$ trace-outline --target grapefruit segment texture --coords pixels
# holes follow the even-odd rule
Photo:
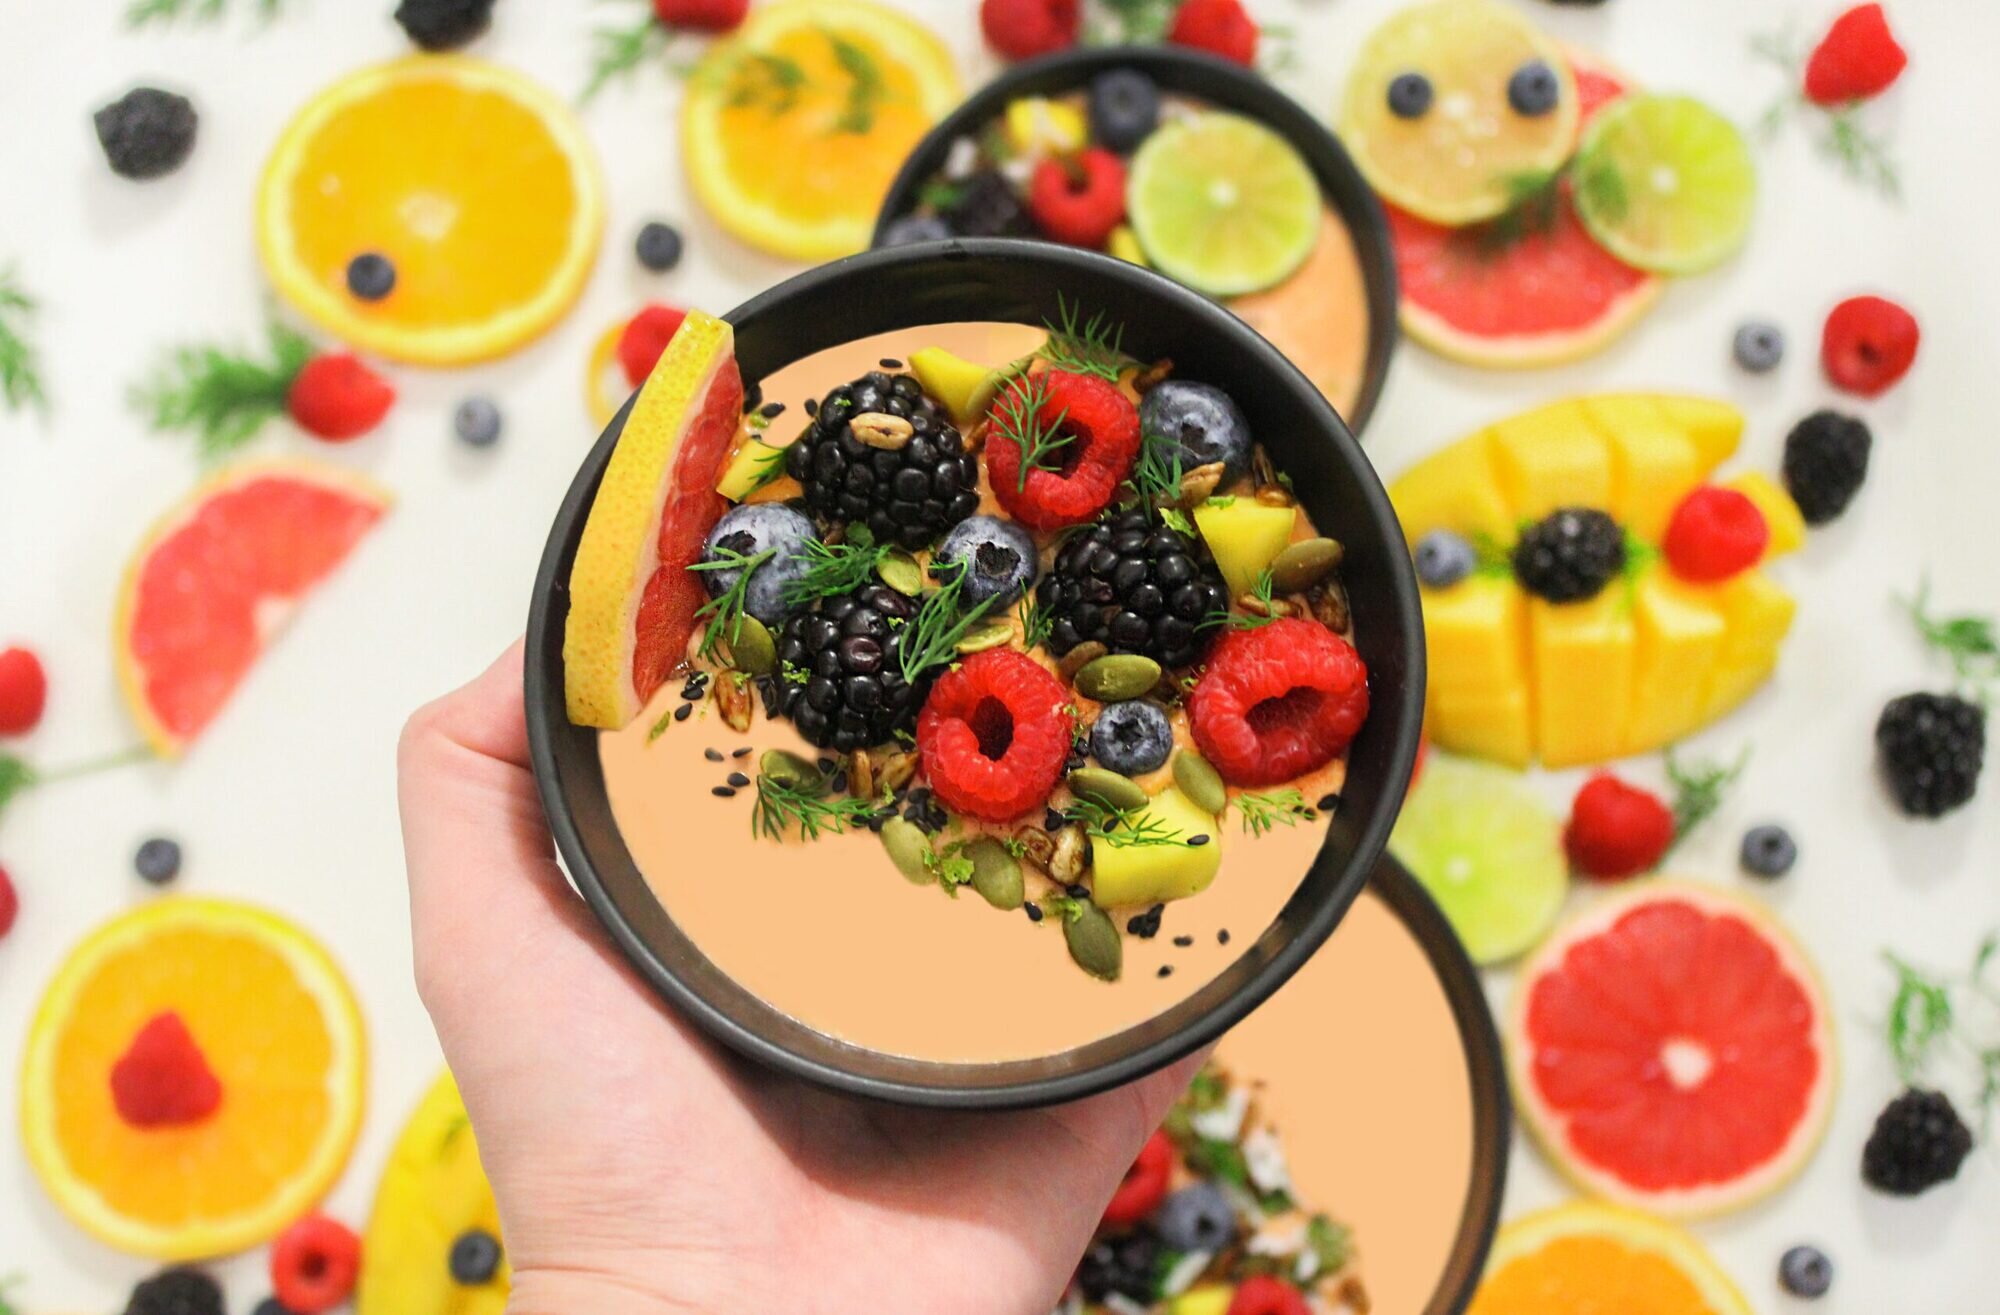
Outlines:
[[[306,463],[258,463],[231,468],[210,479],[155,526],[130,560],[122,589],[114,639],[122,687],[133,716],[152,749],[164,756],[178,755],[220,711],[298,602],[335,569],[389,508],[388,493],[345,471]]]

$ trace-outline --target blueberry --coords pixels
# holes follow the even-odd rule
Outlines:
[[[1387,103],[1392,114],[1405,119],[1419,118],[1428,112],[1434,101],[1434,86],[1427,77],[1420,73],[1409,72],[1398,75],[1390,82],[1387,92]]]
[[[1815,1299],[1825,1295],[1831,1287],[1833,1272],[1832,1262],[1824,1253],[1814,1247],[1802,1245],[1790,1248],[1782,1256],[1779,1268],[1779,1282],[1786,1292],[1797,1297]]]
[[[811,519],[782,502],[737,506],[721,517],[706,539],[702,561],[724,560],[718,549],[726,549],[750,558],[769,551],[773,554],[754,569],[745,596],[745,610],[773,628],[782,622],[788,610],[782,596],[786,584],[803,576],[807,568],[804,543],[816,536]],[[719,597],[737,584],[742,568],[706,570],[698,573],[711,597]]]
[[[1150,78],[1135,70],[1115,69],[1098,76],[1090,85],[1088,114],[1091,133],[1097,143],[1107,149],[1120,154],[1132,153],[1158,126],[1161,101],[1158,87]]]
[[[1173,441],[1184,472],[1217,461],[1224,463],[1223,487],[1248,474],[1252,442],[1249,424],[1240,408],[1226,393],[1208,384],[1170,379],[1156,386],[1146,394],[1139,407],[1142,432]]]
[[[1174,746],[1172,727],[1165,711],[1157,704],[1147,700],[1134,700],[1109,705],[1099,714],[1091,733],[1091,752],[1103,767],[1126,776],[1138,776],[1156,770],[1165,763]]]
[[[359,254],[349,262],[346,272],[346,282],[351,295],[365,301],[380,301],[390,294],[396,283],[396,271],[392,262],[383,254],[371,251]]]
[[[1436,589],[1447,588],[1458,583],[1470,575],[1477,565],[1477,554],[1470,542],[1462,536],[1450,530],[1436,529],[1420,537],[1414,552],[1415,569],[1420,580],[1425,586]]]
[[[267,1297],[261,1301],[253,1308],[252,1315],[294,1315],[274,1297]]]
[[[962,596],[968,607],[993,598],[988,614],[1007,607],[1022,596],[1037,576],[1037,546],[1028,531],[1013,521],[990,515],[974,515],[958,523],[948,532],[933,557],[936,563],[966,562]]]
[[[1796,863],[1798,852],[1796,842],[1784,827],[1776,825],[1760,825],[1746,832],[1741,842],[1740,857],[1741,866],[1749,874],[1766,878],[1776,878],[1786,875]]]
[[[1753,320],[1744,323],[1736,330],[1732,345],[1733,356],[1737,364],[1746,371],[1756,374],[1768,373],[1781,363],[1785,346],[1784,335],[1779,327],[1769,322]]]
[[[681,233],[671,225],[658,221],[651,221],[642,226],[635,240],[635,252],[640,263],[648,270],[658,273],[668,272],[679,264],[683,254],[684,244]]]
[[[456,410],[453,423],[456,436],[470,446],[481,448],[490,446],[498,440],[502,427],[502,417],[495,403],[489,397],[473,396],[463,401]]]
[[[949,223],[940,216],[912,214],[900,217],[890,222],[884,229],[878,245],[882,247],[893,247],[952,238],[955,234]]]
[[[477,1228],[461,1234],[452,1245],[449,1258],[450,1273],[454,1281],[463,1286],[479,1285],[491,1281],[498,1271],[502,1254],[500,1242],[490,1233]]]
[[[1509,103],[1516,112],[1524,116],[1537,117],[1551,112],[1557,105],[1560,93],[1560,85],[1554,70],[1545,62],[1536,58],[1523,64],[1510,77],[1507,88]]]
[[[1226,1195],[1213,1183],[1200,1180],[1169,1195],[1156,1212],[1155,1225],[1165,1246],[1172,1251],[1217,1253],[1231,1245],[1237,1237],[1238,1223],[1235,1209]]]
[[[181,847],[175,840],[163,837],[153,837],[144,841],[135,853],[134,866],[139,876],[150,884],[164,885],[174,880],[180,872],[183,858]]]

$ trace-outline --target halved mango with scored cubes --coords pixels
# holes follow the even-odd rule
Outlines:
[[[1551,768],[1597,762],[1667,746],[1732,710],[1773,674],[1795,610],[1792,598],[1757,568],[1715,585],[1683,581],[1654,553],[1635,572],[1586,602],[1558,605],[1528,596],[1507,573],[1482,571],[1449,588],[1422,591],[1430,674],[1428,719],[1431,736],[1447,749],[1522,767],[1537,759]],[[1726,403],[1697,397],[1651,394],[1604,394],[1567,399],[1508,418],[1468,436],[1412,467],[1389,488],[1410,544],[1433,529],[1449,529],[1500,552],[1512,546],[1521,526],[1565,506],[1601,507],[1642,543],[1658,545],[1679,502],[1735,453],[1743,430],[1742,414]],[[1743,474],[1721,482],[1757,504],[1772,531],[1765,560],[1795,550],[1804,539],[1804,523],[1787,492],[1762,474]]]

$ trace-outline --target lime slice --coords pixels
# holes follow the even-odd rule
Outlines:
[[[1568,870],[1559,823],[1514,771],[1446,758],[1433,753],[1394,830],[1390,850],[1429,890],[1476,964],[1487,965],[1513,958],[1537,944],[1557,918],[1568,887]]]
[[[1594,119],[1582,141],[1574,168],[1576,208],[1588,230],[1608,251],[1635,268],[1669,274],[1693,274],[1714,267],[1738,250],[1747,236],[1756,195],[1755,167],[1742,133],[1727,119],[1691,97],[1640,93],[1613,103]]]
[[[1132,162],[1127,189],[1128,218],[1146,257],[1157,270],[1209,296],[1239,296],[1274,286],[1296,271],[1310,255],[1320,235],[1322,199],[1317,180],[1297,150],[1280,135],[1254,120],[1228,113],[1206,112],[1170,122],[1149,136]]]

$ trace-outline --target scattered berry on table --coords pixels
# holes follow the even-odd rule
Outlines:
[[[108,1079],[115,1109],[123,1122],[135,1129],[182,1128],[204,1123],[221,1105],[224,1093],[219,1081],[178,1012],[168,1011],[155,1015],[139,1029],[123,1055],[113,1065]]]
[[[1753,876],[1772,879],[1787,875],[1795,865],[1798,857],[1797,843],[1785,827],[1774,824],[1765,824],[1748,829],[1742,839],[1739,858],[1743,870]]]
[[[1252,444],[1249,422],[1236,402],[1218,387],[1189,380],[1168,379],[1146,392],[1138,410],[1143,434],[1170,441],[1184,473],[1202,465],[1221,461],[1225,467],[1221,482],[1224,487],[1241,479],[1249,473]]]
[[[1165,763],[1174,746],[1172,726],[1164,709],[1150,700],[1139,699],[1109,705],[1103,709],[1093,726],[1091,736],[1091,752],[1102,766],[1122,775],[1136,777],[1156,770]]]
[[[1011,183],[996,171],[988,169],[974,173],[960,183],[952,200],[941,208],[941,214],[955,233],[969,237],[1031,236],[1035,229],[1024,202]]]
[[[1259,27],[1239,0],[1186,0],[1176,12],[1168,33],[1168,40],[1175,44],[1201,49],[1246,66],[1255,65],[1260,36]]]
[[[39,724],[46,707],[47,691],[46,672],[38,656],[26,647],[15,646],[0,652],[0,735],[21,735],[30,732]]]
[[[1124,1227],[1138,1224],[1152,1214],[1165,1198],[1171,1178],[1175,1153],[1172,1141],[1164,1131],[1156,1131],[1142,1147],[1105,1209],[1100,1227]]]
[[[1155,1214],[1154,1221],[1162,1242],[1169,1250],[1183,1252],[1198,1251],[1218,1253],[1234,1243],[1238,1232],[1237,1210],[1229,1198],[1216,1184],[1206,1181],[1197,1181],[1169,1195]]]
[[[1513,72],[1509,79],[1507,89],[1509,104],[1517,113],[1531,117],[1537,117],[1555,110],[1560,97],[1560,83],[1553,69],[1544,60],[1534,59],[1524,63]]]
[[[1621,880],[1655,868],[1672,844],[1675,836],[1675,820],[1672,810],[1656,795],[1605,773],[1592,777],[1577,791],[1564,832],[1565,849],[1573,867],[1582,874],[1598,880]]]
[[[974,606],[991,599],[988,615],[993,615],[1017,601],[1035,581],[1038,567],[1038,551],[1033,538],[1023,527],[1006,518],[982,514],[967,517],[948,532],[933,555],[933,574],[946,578],[936,566],[962,563],[962,599],[965,606]]]
[[[346,267],[345,280],[349,292],[358,299],[371,302],[380,301],[388,297],[395,287],[397,276],[394,264],[382,253],[370,251],[361,253],[352,258]]]
[[[1157,1294],[1158,1273],[1163,1250],[1156,1233],[1149,1227],[1141,1225],[1126,1232],[1095,1240],[1079,1263],[1076,1281],[1087,1302],[1102,1303],[1118,1296],[1145,1308]]]
[[[309,434],[326,442],[344,442],[371,432],[384,418],[397,397],[394,387],[350,352],[321,353],[308,361],[291,383],[287,396],[287,408],[294,421]]]
[[[0,867],[0,938],[4,938],[11,930],[17,918],[19,910],[19,897],[11,876],[4,867]]]
[[[1967,803],[1974,796],[1983,764],[1986,734],[1986,712],[1979,704],[1952,694],[1913,693],[1890,700],[1879,717],[1875,732],[1879,768],[1897,805],[1908,815],[1936,819]]]
[[[1435,529],[1424,534],[1416,544],[1413,555],[1417,575],[1425,586],[1435,589],[1447,588],[1463,581],[1476,569],[1478,562],[1476,549],[1464,536],[1448,529]]]
[[[1762,558],[1770,542],[1770,528],[1762,512],[1751,499],[1739,491],[1707,484],[1691,491],[1673,512],[1661,546],[1675,575],[1695,583],[1714,583],[1726,580],[1754,567]]]
[[[219,1284],[206,1274],[191,1269],[174,1268],[149,1277],[135,1286],[125,1308],[125,1315],[225,1315],[224,1297]]]
[[[119,176],[135,180],[153,179],[174,172],[186,161],[195,144],[198,116],[191,102],[183,96],[155,88],[140,86],[95,112],[92,122],[110,168]]]
[[[1369,702],[1366,667],[1352,646],[1321,623],[1286,617],[1251,629],[1229,631],[1210,650],[1206,667],[1187,699],[1188,724],[1197,749],[1229,784],[1254,787],[1286,782],[1326,764],[1346,749],[1366,718]]]
[[[1392,79],[1387,89],[1386,100],[1391,113],[1400,118],[1409,119],[1420,118],[1430,110],[1435,98],[1434,85],[1428,77],[1416,72],[1405,72]]]
[[[1827,379],[1838,389],[1864,397],[1877,397],[1901,380],[1916,359],[1921,333],[1914,315],[1890,299],[1866,294],[1842,301],[1829,313],[1823,329],[1821,349],[1822,366]]]
[[[940,216],[912,214],[899,217],[884,227],[878,245],[885,247],[893,247],[951,238],[956,235],[950,224]]]
[[[497,442],[502,430],[502,415],[493,400],[484,396],[472,396],[461,402],[454,414],[453,426],[456,437],[467,445],[478,448],[488,447]]]
[[[1812,1246],[1803,1245],[1790,1248],[1782,1254],[1779,1266],[1779,1282],[1784,1291],[1793,1296],[1808,1299],[1816,1299],[1826,1294],[1832,1285],[1833,1271],[1832,1262],[1823,1252]]]
[[[462,1286],[475,1286],[490,1282],[497,1275],[502,1257],[502,1248],[498,1238],[483,1229],[472,1229],[458,1236],[450,1248],[449,1271],[454,1281]]]
[[[183,859],[182,849],[178,842],[166,837],[151,837],[142,842],[135,853],[134,868],[142,880],[154,885],[164,885],[173,881],[180,873]]]
[[[1955,1177],[1973,1144],[1973,1136],[1948,1097],[1939,1092],[1910,1089],[1891,1101],[1878,1117],[1862,1153],[1863,1180],[1880,1191],[1897,1196],[1914,1196]]]
[[[780,625],[789,609],[783,598],[785,587],[804,576],[810,564],[805,545],[816,537],[812,520],[791,506],[781,503],[752,503],[733,508],[719,519],[705,540],[701,562],[725,561],[724,551],[746,559],[771,554],[753,570],[743,592],[743,610],[772,628]],[[735,589],[744,572],[742,566],[697,571],[711,599]]]
[[[1023,60],[1064,49],[1076,43],[1080,22],[1080,0],[982,0],[979,12],[981,28],[987,42],[999,55],[1012,60]]]
[[[979,463],[942,407],[924,393],[915,376],[874,371],[830,391],[821,399],[811,424],[785,452],[785,470],[803,486],[806,504],[823,522],[866,525],[878,541],[914,550],[931,545],[947,529],[977,510]],[[878,437],[876,419],[882,419],[896,434]]]
[[[1049,238],[1071,245],[1092,248],[1101,247],[1125,217],[1125,166],[1117,154],[1093,146],[1065,159],[1046,158],[1036,166],[1029,188],[1029,210],[1036,223]]]
[[[275,1296],[261,1299],[252,1310],[252,1315],[296,1315],[296,1313],[288,1311]]]
[[[644,383],[686,317],[684,310],[653,302],[643,308],[628,321],[619,338],[616,354],[629,386],[636,388]]]
[[[355,1286],[361,1262],[361,1241],[353,1231],[326,1215],[308,1214],[285,1229],[273,1243],[270,1258],[270,1276],[277,1299],[283,1307],[300,1315],[322,1315],[347,1301]]]
[[[1571,507],[1558,509],[1524,531],[1512,553],[1513,569],[1524,590],[1555,604],[1578,602],[1596,597],[1626,566],[1627,552],[1623,530],[1607,513],[1593,508]]]
[[[494,0],[402,0],[394,12],[394,18],[412,42],[422,49],[435,52],[460,48],[472,42],[489,28]]]
[[[1024,653],[1011,649],[991,649],[974,654],[936,680],[917,720],[916,740],[924,771],[938,800],[953,812],[991,822],[1008,821],[1042,809],[1064,771],[1073,742],[1075,723],[1068,690],[1054,674]]]
[[[669,272],[680,263],[684,250],[684,240],[679,230],[667,223],[658,220],[648,222],[641,227],[635,240],[635,254],[642,267],[656,273]]]
[[[1110,504],[1130,473],[1140,448],[1140,420],[1136,408],[1116,386],[1096,376],[1051,369],[1030,379],[1022,378],[1002,390],[990,411],[985,453],[993,495],[1014,518],[1033,529],[1055,529],[1088,521]]]
[[[1785,345],[1783,331],[1776,325],[1767,321],[1753,320],[1740,324],[1732,338],[1732,353],[1737,365],[1749,373],[1760,374],[1767,373],[1777,368],[1782,361]]]
[[[901,640],[918,608],[912,600],[884,585],[867,584],[850,594],[819,599],[787,619],[779,641],[780,677],[777,682],[779,714],[790,718],[799,734],[814,745],[844,752],[883,744],[913,729],[924,690],[910,687],[900,667]]]
[[[747,15],[750,0],[653,0],[654,13],[659,22],[667,27],[714,33],[731,31],[742,24]]]
[[[1803,89],[1807,98],[1820,106],[1837,107],[1878,95],[1896,81],[1908,63],[1907,54],[1890,31],[1881,3],[1866,3],[1849,8],[1837,18],[1806,61]]]
[[[1154,520],[1144,509],[1134,509],[1068,537],[1037,588],[1037,604],[1052,621],[1047,646],[1059,657],[1082,643],[1096,641],[1115,652],[1141,653],[1168,667],[1187,666],[1202,657],[1216,631],[1203,623],[1228,609],[1230,595],[1200,540]]]
[[[1238,1286],[1225,1315],[1311,1315],[1312,1308],[1298,1288],[1282,1279],[1258,1273],[1247,1278]]]
[[[1159,121],[1162,100],[1157,84],[1143,73],[1130,69],[1113,69],[1096,77],[1089,87],[1088,114],[1091,137],[1104,148],[1122,154],[1130,154],[1153,132]]]
[[[1873,435],[1862,420],[1823,408],[1802,419],[1787,435],[1782,463],[1782,474],[1786,487],[1808,525],[1823,525],[1841,516],[1866,479]]]

